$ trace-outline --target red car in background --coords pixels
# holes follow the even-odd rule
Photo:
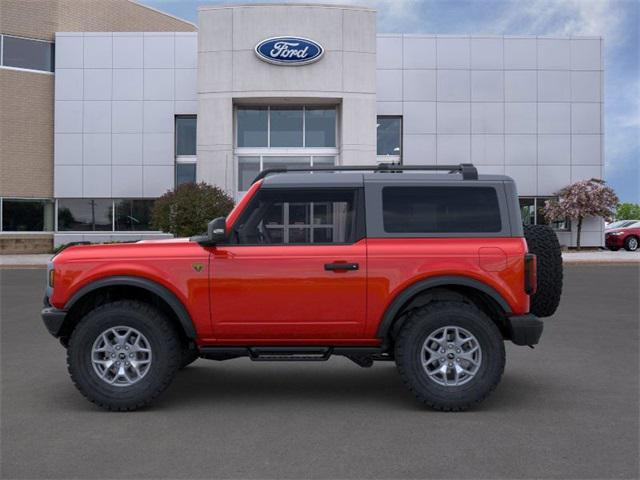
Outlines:
[[[627,251],[636,251],[640,244],[640,221],[639,221],[625,227],[609,230],[605,232],[605,244],[607,248],[613,251],[616,251],[624,247]]]

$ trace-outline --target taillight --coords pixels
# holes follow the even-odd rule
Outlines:
[[[529,295],[535,294],[537,287],[537,259],[535,254],[527,253],[524,259],[524,288],[525,292]]]

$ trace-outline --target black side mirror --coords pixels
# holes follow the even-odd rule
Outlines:
[[[206,235],[200,235],[192,237],[190,239],[204,246],[213,246],[217,244],[222,243],[227,239],[226,232],[226,217],[218,217],[208,223]]]
[[[218,217],[208,223],[207,236],[210,243],[214,245],[225,241],[227,237],[226,234],[226,217]]]

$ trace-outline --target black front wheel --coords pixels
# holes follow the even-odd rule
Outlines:
[[[104,409],[118,411],[129,411],[148,405],[166,389],[173,379],[182,359],[179,338],[173,326],[163,313],[149,304],[126,300],[104,304],[88,313],[72,332],[67,353],[68,370],[75,385],[86,398]]]
[[[639,245],[639,241],[637,237],[633,236],[630,236],[625,239],[624,246],[624,248],[628,251],[634,251],[638,250]]]
[[[465,410],[481,402],[495,389],[501,378],[505,364],[505,352],[503,338],[495,323],[473,305],[456,301],[442,301],[429,304],[411,311],[398,336],[395,347],[395,357],[398,369],[403,380],[419,401],[437,410],[450,411]]]

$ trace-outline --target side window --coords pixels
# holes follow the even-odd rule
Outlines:
[[[320,190],[262,189],[257,195],[239,219],[233,233],[232,242],[243,245],[332,244],[343,244],[355,242],[357,234],[356,213],[356,191],[352,189],[338,190]]]
[[[384,230],[389,233],[481,233],[500,232],[502,225],[496,190],[490,187],[448,187],[426,186],[424,187],[384,187],[382,193]]]

